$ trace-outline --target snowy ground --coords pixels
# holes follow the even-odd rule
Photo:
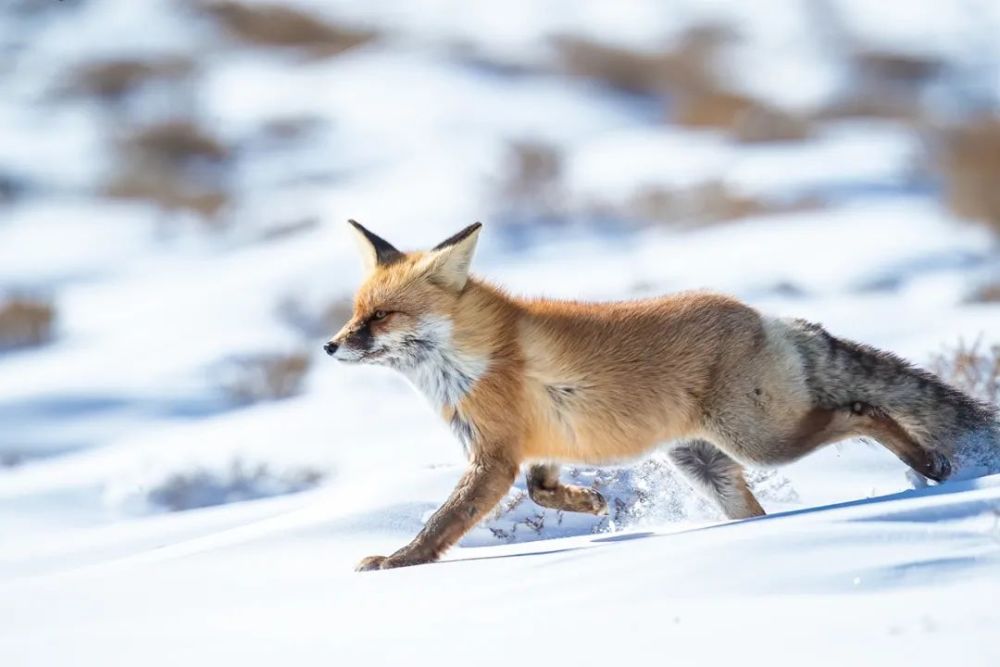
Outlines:
[[[746,88],[802,108],[820,104],[844,76],[835,60],[801,37],[804,2],[774,2],[774,11],[747,12],[723,2],[627,3],[629,10],[610,12],[604,3],[516,3],[525,16],[462,3],[296,3],[391,35],[334,58],[314,60],[225,46],[168,1],[66,3],[74,18],[0,18],[0,45],[16,54],[15,66],[0,69],[0,174],[24,181],[28,195],[0,207],[0,292],[50,296],[59,313],[54,339],[43,346],[0,353],[0,462],[0,554],[0,662],[4,665],[305,664],[498,663],[563,657],[698,664],[906,664],[933,659],[967,665],[1000,665],[1000,475],[912,491],[900,462],[874,444],[845,442],[780,470],[753,474],[768,518],[728,525],[656,459],[616,472],[566,468],[566,475],[601,487],[620,503],[611,519],[565,516],[535,507],[517,487],[496,514],[437,565],[361,575],[351,569],[362,556],[389,552],[409,540],[461,474],[461,449],[416,392],[388,370],[336,366],[321,354],[323,308],[349,296],[361,273],[343,220],[354,217],[403,248],[431,246],[477,218],[486,224],[474,268],[517,293],[596,299],[629,298],[691,288],[725,290],[768,312],[818,320],[835,333],[895,350],[921,363],[959,339],[996,341],[1000,305],[967,302],[973,288],[1000,275],[996,242],[985,229],[955,219],[940,205],[932,182],[916,175],[921,138],[898,123],[857,119],[826,122],[806,141],[742,146],[717,132],[669,126],[650,102],[545,69],[547,35],[577,34],[642,47],[697,20],[736,20],[749,40],[733,59],[771,65],[775,77],[745,78]],[[108,151],[120,113],[148,120],[165,112],[155,93],[110,112],[89,100],[55,100],[51,92],[70,67],[89,58],[138,53],[199,53],[198,81],[185,110],[234,149],[229,227],[210,231],[191,217],[93,194],[114,167]],[[650,186],[682,191],[706,182],[761,199],[819,198],[823,204],[756,214],[726,223],[667,225],[634,219],[627,202]],[[889,29],[868,3],[843,2],[850,23],[881,46],[926,51],[964,66],[978,53],[961,39],[966,14],[919,2]],[[544,141],[562,155],[557,223],[524,222],[501,197],[510,143]],[[236,402],[225,388],[248,355],[304,353],[310,365],[300,393],[280,401]],[[319,118],[323,130],[278,149],[259,138],[262,124],[302,116]]]

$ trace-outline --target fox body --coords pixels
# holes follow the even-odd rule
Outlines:
[[[770,318],[730,297],[697,292],[622,303],[591,303],[515,298],[468,275],[480,226],[476,223],[427,252],[403,253],[352,220],[369,274],[356,295],[353,317],[324,347],[331,356],[344,362],[385,364],[400,371],[430,400],[464,447],[470,465],[453,493],[412,542],[390,556],[365,558],[358,569],[381,569],[434,561],[497,504],[526,465],[529,496],[542,506],[602,514],[607,504],[596,490],[560,483],[559,463],[612,464],[634,459],[667,444],[672,461],[697,489],[716,502],[730,519],[764,514],[744,480],[743,464],[771,466],[796,460],[823,445],[854,436],[867,436],[883,445],[919,474],[938,481],[950,476],[953,445],[971,437],[998,438],[993,410],[893,355],[835,337],[805,321]]]

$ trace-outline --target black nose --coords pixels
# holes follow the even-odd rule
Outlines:
[[[324,344],[323,348],[328,355],[333,356],[336,352],[338,348],[338,345],[331,341]]]

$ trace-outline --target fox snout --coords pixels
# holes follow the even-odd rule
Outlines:
[[[323,345],[324,351],[331,357],[339,361],[352,362],[369,361],[374,348],[375,339],[369,323],[355,318],[349,322]]]

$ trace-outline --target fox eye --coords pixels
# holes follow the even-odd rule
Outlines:
[[[372,319],[377,320],[382,320],[388,315],[387,311],[382,310],[378,310],[373,313]]]

